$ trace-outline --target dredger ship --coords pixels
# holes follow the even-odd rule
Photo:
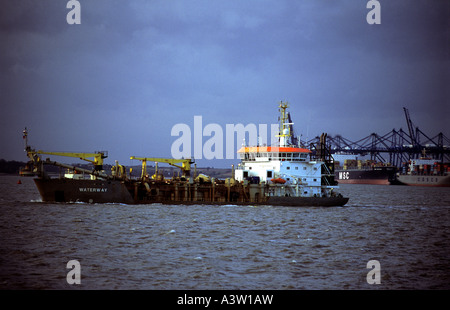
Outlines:
[[[232,167],[232,177],[223,180],[211,178],[204,175],[194,176],[191,170],[194,159],[179,159],[140,157],[131,156],[130,159],[142,161],[142,172],[140,178],[133,178],[127,174],[126,168],[117,162],[107,174],[103,169],[103,161],[107,156],[107,152],[81,153],[53,152],[37,151],[28,146],[27,131],[23,130],[27,155],[30,159],[29,163],[37,177],[34,181],[44,202],[69,202],[147,204],[155,203],[172,204],[224,204],[247,205],[299,206],[343,206],[350,200],[338,193],[338,185],[335,179],[332,158],[326,147],[326,134],[322,134],[319,145],[313,146],[312,150],[292,144],[292,124],[289,113],[285,111],[289,104],[281,101],[278,106],[281,113],[277,146],[244,146],[238,151],[241,161],[236,168]],[[147,173],[147,162],[165,163],[180,168],[181,176],[166,179],[156,173],[151,178]],[[95,166],[92,170],[81,168],[47,159],[43,160],[41,155],[70,156],[91,162]],[[45,168],[46,165],[58,166],[68,171],[58,177],[50,177]]]

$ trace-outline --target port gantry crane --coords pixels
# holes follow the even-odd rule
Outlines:
[[[195,162],[191,159],[181,159],[159,158],[153,158],[141,157],[131,156],[130,159],[133,160],[138,160],[142,161],[142,171],[141,178],[143,179],[146,177],[147,173],[147,162],[166,163],[170,165],[181,169],[184,177],[190,177],[191,164]],[[177,165],[181,163],[181,166]]]
[[[450,139],[441,132],[435,136],[431,138],[412,123],[408,108],[403,108],[407,126],[407,131],[399,130],[394,129],[384,135],[380,135],[373,133],[368,136],[356,141],[351,141],[339,135],[332,136],[328,136],[328,147],[332,154],[340,153],[349,154],[370,155],[371,159],[392,164],[398,167],[411,159],[418,158],[426,154],[437,161],[446,162],[450,161]],[[318,136],[308,141],[300,141],[305,145],[319,145],[320,138]]]

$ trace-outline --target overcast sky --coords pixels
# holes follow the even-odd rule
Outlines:
[[[106,163],[139,164],[129,160],[129,156],[171,157],[171,146],[177,138],[170,135],[175,124],[185,123],[193,129],[194,115],[202,116],[203,124],[216,123],[225,128],[225,124],[271,124],[277,122],[279,100],[288,100],[296,132],[310,138],[325,132],[331,135],[339,134],[351,140],[357,140],[373,133],[384,134],[394,129],[407,129],[402,107],[408,107],[414,124],[431,137],[441,132],[450,137],[450,63],[449,0],[381,0],[381,25],[369,25],[365,19],[369,11],[366,0],[132,0],[81,0],[81,24],[69,25],[65,19],[69,11],[66,0],[3,0],[0,9],[0,92],[1,96],[0,131],[0,158],[25,161],[21,131],[28,126],[30,144],[36,148],[51,151],[110,151]],[[197,161],[200,166],[228,166],[229,161],[204,161]]]

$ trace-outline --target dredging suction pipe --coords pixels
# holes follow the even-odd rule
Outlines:
[[[92,175],[101,178],[110,180],[117,179],[113,176],[107,175],[97,170],[90,170],[65,164],[54,161],[50,161],[49,159],[46,160],[41,162],[45,165],[50,165],[57,166],[69,169],[74,171],[75,172],[80,172]]]

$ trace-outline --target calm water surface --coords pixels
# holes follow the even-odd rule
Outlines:
[[[273,289],[450,289],[450,188],[432,188],[397,186],[341,185],[341,191],[351,199],[346,207],[320,208],[302,208],[259,206],[197,206],[94,204],[50,204],[42,202],[31,178],[20,178],[16,176],[0,176],[0,289],[252,289],[256,290]],[[69,285],[66,280],[67,272],[66,263],[71,260],[78,260],[81,265],[81,285]],[[366,278],[368,272],[367,261],[377,259],[381,266],[381,284],[368,284]]]

